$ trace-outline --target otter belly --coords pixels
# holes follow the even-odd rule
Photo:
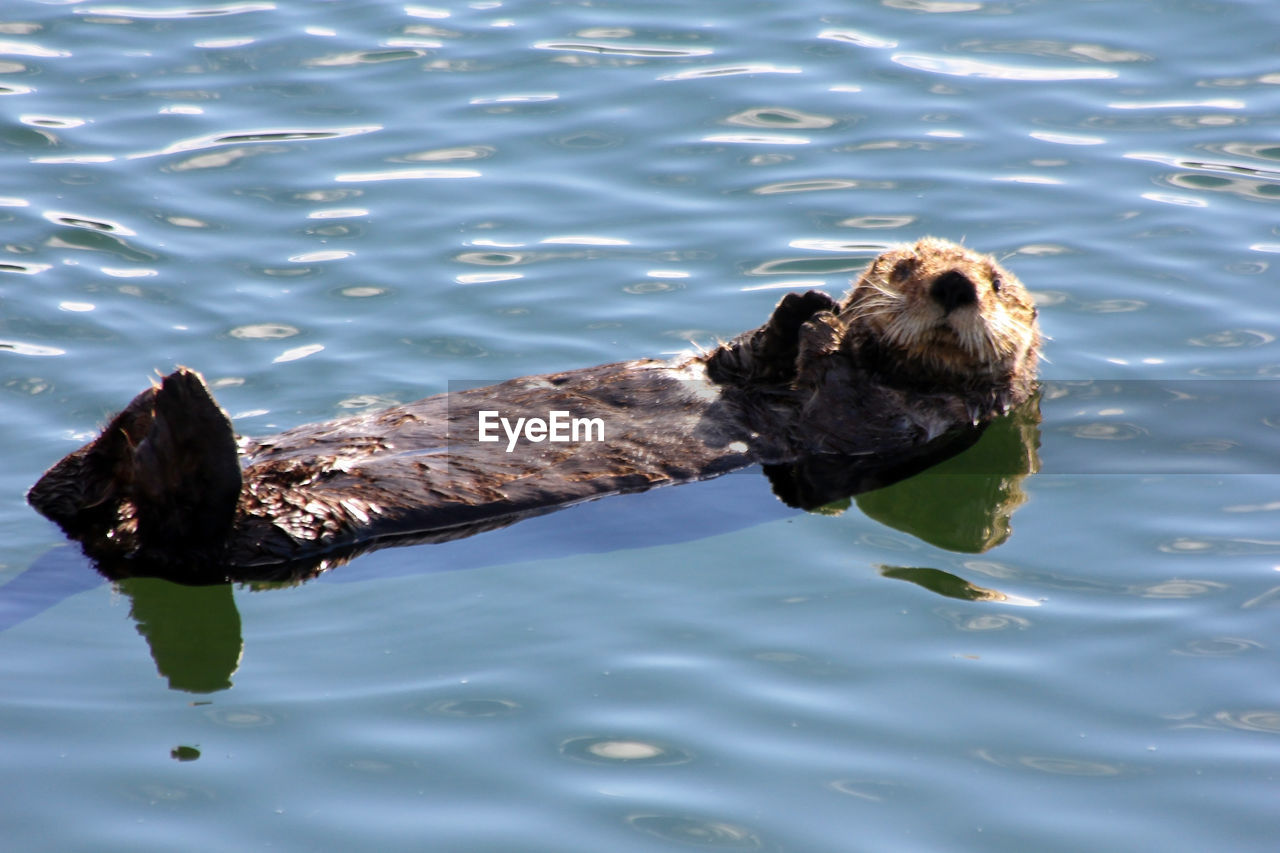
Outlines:
[[[751,464],[756,458],[728,404],[697,363],[627,362],[576,371],[517,379],[489,387],[446,394],[367,415],[301,427],[251,443],[246,452],[239,526],[263,532],[265,522],[276,531],[257,558],[291,558],[312,550],[349,545],[375,537],[447,530],[567,505],[583,500],[711,477]]]
[[[439,542],[589,499],[712,477],[758,461],[761,443],[742,428],[743,419],[697,359],[672,363],[644,360],[512,380],[489,387],[445,394],[372,413],[304,426],[258,439],[238,439],[199,375],[182,368],[134,400],[95,441],[56,464],[29,492],[31,503],[82,542],[99,563],[135,562],[119,571],[134,573],[142,563],[175,560],[191,565],[194,577],[228,568],[285,563],[394,536]]]

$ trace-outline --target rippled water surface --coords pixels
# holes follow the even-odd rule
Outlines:
[[[11,850],[1016,850],[1274,850],[1280,749],[1280,388],[1280,12],[1269,2],[493,2],[432,6],[385,2],[12,2],[0,9],[0,419],[6,463],[0,470],[0,825]],[[297,588],[191,588],[143,579],[108,585],[22,497],[44,468],[83,441],[160,369],[199,367],[242,432],[253,434],[442,391],[448,386],[682,350],[759,324],[783,290],[819,286],[834,294],[883,246],[926,234],[950,237],[1002,257],[1036,294],[1047,335],[1042,424],[1004,431],[948,467],[819,514],[786,509],[755,470],[703,484],[602,501],[453,544],[380,551]],[[1038,442],[1039,474],[985,468]]]

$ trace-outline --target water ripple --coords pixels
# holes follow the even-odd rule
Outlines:
[[[1148,161],[1191,171],[1167,173],[1160,179],[1171,186],[1181,189],[1199,191],[1224,192],[1255,200],[1274,201],[1280,197],[1280,170],[1244,164],[1197,158],[1190,158],[1146,152],[1133,152],[1123,155],[1129,159]]]
[[[178,141],[160,150],[129,155],[128,160],[205,150],[226,146],[259,143],[270,143],[335,139],[360,135],[383,130],[381,125],[357,126],[323,129],[269,128],[211,134]]]
[[[1198,538],[1184,536],[1170,539],[1158,544],[1157,549],[1163,553],[1184,555],[1189,554],[1219,556],[1268,555],[1280,553],[1280,539],[1210,537]],[[1210,581],[1200,581],[1199,584],[1214,584]]]
[[[1250,710],[1234,712],[1228,711],[1220,711],[1213,716],[1215,720],[1233,728],[1250,731],[1280,734],[1280,711],[1269,709],[1262,710]]]
[[[599,736],[582,736],[564,741],[560,746],[560,753],[566,757],[590,763],[637,765],[667,765],[687,763],[692,760],[692,755],[684,749],[660,743],[632,738],[618,738]]]
[[[405,13],[412,17],[428,19],[443,19],[448,18],[452,15],[448,10],[431,7],[408,5],[404,7]],[[480,8],[477,4],[472,8]]]
[[[764,74],[797,74],[803,72],[799,66],[779,66],[767,63],[752,64],[736,65],[694,69],[667,75],[657,78],[661,81],[673,81],[726,76]]]
[[[869,229],[890,229],[906,227],[916,221],[917,217],[913,215],[870,215],[853,217],[842,220],[837,224],[845,227]],[[875,245],[882,245],[888,249],[889,243]],[[876,253],[885,249],[877,249]]]
[[[968,632],[982,632],[1012,630],[1026,630],[1035,623],[1024,617],[994,613],[976,614],[949,608],[939,608],[936,612],[958,630]],[[1014,604],[1023,605],[1029,600],[1020,599]]]
[[[229,333],[234,338],[250,340],[261,340],[280,339],[294,336],[300,334],[300,330],[292,325],[277,323],[261,323],[233,328]]]
[[[21,122],[30,126],[57,129],[65,129],[79,127],[85,125],[87,120],[71,117],[64,117],[28,114],[18,117]]]
[[[205,717],[215,724],[226,728],[241,729],[266,727],[276,725],[278,720],[276,715],[259,709],[249,707],[229,708],[213,707],[204,712]]]
[[[68,51],[45,48],[29,42],[12,40],[0,40],[0,55],[10,55],[25,56],[37,58],[54,58],[71,56],[72,54]]]
[[[629,45],[589,42],[541,41],[533,45],[535,49],[615,55],[632,56],[650,58],[683,58],[709,55],[714,51],[709,48],[677,48],[647,45]]]
[[[802,192],[813,192],[854,189],[877,189],[884,190],[896,188],[893,181],[871,181],[852,179],[834,179],[815,179],[772,183],[752,189],[751,193],[759,195],[769,195]]]
[[[1178,168],[1191,169],[1207,172],[1249,176],[1270,182],[1280,182],[1280,169],[1269,169],[1243,164],[1193,158],[1189,158],[1150,152],[1131,152],[1124,155],[1128,159],[1151,161]]]
[[[513,700],[504,698],[455,698],[437,700],[412,708],[411,710],[440,716],[475,719],[485,719],[506,717],[523,712],[521,704]]]
[[[890,780],[870,779],[840,779],[832,781],[829,785],[831,789],[843,794],[874,802],[883,802],[888,795],[900,792],[902,783]]]
[[[0,351],[5,351],[20,355],[43,357],[48,357],[65,355],[66,351],[61,349],[11,340],[0,340]]]
[[[482,173],[476,170],[439,168],[423,168],[417,169],[383,170],[370,172],[342,173],[335,176],[335,180],[339,182],[369,182],[407,180],[446,179],[456,179],[480,177]]]
[[[10,261],[0,262],[0,272],[4,272],[28,275],[33,275],[50,269],[52,265],[39,263],[21,263]]]
[[[517,280],[525,276],[521,273],[477,273],[473,274],[460,274],[454,277],[455,282],[459,284],[481,284],[496,283]]]
[[[272,359],[272,363],[285,363],[302,359],[325,349],[324,345],[318,344],[310,344],[286,350],[279,355]]]
[[[321,250],[290,256],[288,260],[294,263],[304,263],[319,262],[337,260],[348,258],[355,254],[353,251],[345,250]]]
[[[785,107],[754,107],[734,114],[724,119],[724,123],[737,126],[772,129],[784,128],[789,129],[823,129],[833,127],[838,121],[830,116],[808,113]]]
[[[886,242],[853,241],[816,238],[792,240],[788,245],[792,248],[819,251],[857,254],[868,259],[890,248],[891,244]]]
[[[557,100],[560,96],[556,93],[530,93],[526,94],[515,93],[506,95],[473,97],[468,101],[472,105],[486,105],[516,103],[537,103]]]
[[[632,244],[627,239],[592,235],[559,235],[540,239],[539,244],[576,245],[609,246],[627,246]]]
[[[199,18],[234,15],[262,11],[271,11],[277,8],[275,3],[263,2],[256,3],[245,2],[215,5],[153,9],[125,6],[92,6],[73,10],[80,15],[99,15],[133,19],[170,19]]]
[[[1214,637],[1193,640],[1189,641],[1179,648],[1173,650],[1174,654],[1202,657],[1216,657],[1231,656],[1264,649],[1263,643],[1250,639],[1234,637]]]
[[[898,42],[894,40],[881,38],[850,29],[828,29],[818,33],[818,38],[822,39],[838,41],[861,47],[876,49],[886,49],[898,46]]]
[[[1026,82],[1049,82],[1106,79],[1113,79],[1119,75],[1114,71],[1106,69],[1043,68],[1008,65],[956,57],[945,57],[922,54],[901,53],[893,55],[892,60],[896,63],[916,70],[952,76],[987,78]]]
[[[1030,137],[1038,140],[1057,144],[1070,145],[1096,145],[1105,144],[1107,140],[1103,137],[1044,131],[1030,132]]]
[[[1231,729],[1271,734],[1280,734],[1280,711],[1273,709],[1251,709],[1241,711],[1221,710],[1197,717],[1175,719],[1174,729],[1208,729],[1227,730]]]
[[[440,162],[458,160],[466,160],[485,159],[493,156],[497,150],[493,145],[470,145],[416,152],[395,157],[387,158],[392,162]]]
[[[1276,340],[1276,336],[1265,331],[1253,329],[1227,329],[1201,336],[1190,338],[1186,342],[1192,346],[1208,348],[1249,348],[1262,346],[1272,343]]]
[[[302,65],[319,68],[336,68],[366,64],[374,64],[415,59],[428,55],[427,49],[402,47],[374,50],[359,50],[326,55],[305,61]]]
[[[703,137],[701,141],[712,143],[735,144],[782,145],[802,145],[812,142],[808,137],[780,134],[717,134]]]
[[[1232,99],[1210,99],[1206,100],[1181,100],[1138,102],[1114,102],[1106,104],[1108,108],[1122,110],[1169,109],[1203,108],[1210,109],[1244,109],[1246,105],[1243,101]]]
[[[890,8],[894,8],[917,12],[944,14],[980,11],[983,7],[982,2],[967,2],[967,0],[883,0],[883,5]]]
[[[369,209],[365,208],[332,208],[313,211],[308,214],[308,219],[321,220],[360,217],[365,217],[370,215]]]
[[[1152,59],[1150,55],[1137,51],[1107,47],[1103,45],[1077,42],[1063,42],[1041,39],[992,41],[972,40],[962,42],[956,47],[960,50],[981,53],[1019,54],[1040,57],[1052,57],[1099,63],[1121,63],[1148,62]]]
[[[708,820],[680,815],[658,814],[636,814],[628,817],[627,822],[635,829],[666,841],[705,847],[743,849],[758,849],[762,847],[762,840],[748,828],[727,822]]]
[[[466,252],[455,254],[454,259],[460,262],[485,266],[507,266],[531,263],[549,257],[543,253],[524,252],[490,251],[488,252]],[[485,245],[480,242],[475,245]]]
[[[1107,777],[1119,775],[1125,771],[1125,766],[1116,763],[1084,760],[1064,756],[1006,753],[1001,753],[988,749],[978,749],[973,753],[977,758],[997,766],[1010,769],[1027,769],[1050,774],[1089,777]]]
[[[118,223],[103,219],[95,219],[57,211],[45,211],[41,216],[53,223],[70,227],[82,228],[100,232],[136,236],[136,232]]]
[[[759,263],[744,272],[748,275],[758,276],[767,275],[832,275],[860,270],[866,263],[865,257],[849,258],[845,257],[829,258],[802,258],[776,258]]]
[[[1228,589],[1227,585],[1215,581],[1192,579],[1170,579],[1156,583],[1134,587],[1134,593],[1146,598],[1183,599],[1224,591]]]

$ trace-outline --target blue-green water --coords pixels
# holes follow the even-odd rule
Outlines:
[[[1280,435],[1280,282],[1280,13],[1268,2],[529,2],[423,5],[383,2],[102,3],[6,2],[0,15],[0,419],[6,465],[0,471],[0,827],[10,850],[443,850],[452,851],[1271,850],[1280,827]],[[199,367],[249,435],[444,390],[450,381],[499,378],[676,351],[757,325],[785,287],[839,290],[879,247],[929,232],[996,253],[1036,292],[1048,341],[1040,472],[1013,488],[1012,534],[985,553],[954,552],[905,532],[930,521],[853,506],[839,516],[788,512],[757,473],[584,506],[460,543],[379,552],[296,589],[189,589],[154,581],[108,586],[23,500],[24,489],[142,387],[154,369]],[[932,568],[1006,597],[947,597],[917,582]],[[1159,382],[1205,390],[1178,407]]]

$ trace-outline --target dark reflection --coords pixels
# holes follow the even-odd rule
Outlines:
[[[1021,485],[1026,476],[1039,470],[1039,401],[1034,399],[1005,417],[994,421],[967,451],[948,457],[921,474],[857,496],[857,505],[867,516],[946,550],[967,553],[981,553],[1005,542],[1011,533],[1010,520],[1015,510],[1027,499]]]
[[[886,463],[865,457],[818,456],[790,465],[762,469],[779,501],[725,498],[750,491],[749,470],[703,485],[704,492],[662,489],[634,497],[625,511],[610,511],[603,501],[569,509],[597,533],[585,540],[530,528],[531,537],[510,530],[486,544],[476,540],[461,551],[456,547],[399,563],[410,572],[471,568],[518,559],[546,559],[701,538],[784,517],[789,507],[830,514],[847,510],[855,502],[868,516],[948,550],[979,552],[1003,542],[1009,536],[1011,515],[1024,500],[1021,481],[1038,467],[1038,400],[1034,399],[983,429],[963,432],[918,454]],[[379,539],[354,548],[295,563],[214,569],[211,574],[191,575],[188,566],[120,560],[94,564],[131,600],[131,615],[149,647],[157,669],[173,689],[199,694],[228,689],[242,654],[241,624],[229,582],[249,583],[255,590],[304,582],[365,553],[387,547],[461,540],[559,509],[547,506],[527,513],[420,535]],[[93,585],[95,579],[71,548],[56,548],[0,590],[0,629],[16,624]],[[886,567],[884,576],[909,581],[939,594],[965,600],[1009,600],[1003,593],[976,586],[935,568]],[[185,762],[199,756],[193,747],[177,747],[172,757]],[[688,522],[695,512],[705,516],[699,524]]]
[[[146,639],[159,674],[166,678],[171,689],[195,693],[209,693],[232,687],[231,677],[238,667],[242,653],[241,622],[229,584],[195,587],[182,585],[156,578],[135,577],[119,581],[117,588],[131,600],[131,617],[136,621],[138,633]]]
[[[943,596],[968,601],[1007,601],[1009,596],[996,590],[976,586],[957,576],[941,570],[930,568],[892,567],[881,567],[880,574],[885,577],[908,581]]]
[[[200,750],[192,746],[180,745],[171,750],[170,757],[181,762],[187,762],[196,760],[201,756]]]

